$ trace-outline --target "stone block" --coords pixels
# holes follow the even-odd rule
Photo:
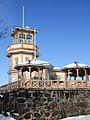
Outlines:
[[[38,113],[34,113],[34,117],[39,118],[42,116]]]
[[[88,103],[84,101],[85,102],[81,102],[77,104],[78,107],[82,107],[87,108],[88,104]]]
[[[58,110],[54,110],[56,111],[53,111],[51,116],[54,117],[59,115],[59,114]]]
[[[50,116],[50,112],[48,111],[45,112],[45,117],[49,117]]]
[[[53,110],[57,109],[57,102],[56,101],[52,101],[51,103],[50,101],[49,108]]]
[[[25,103],[26,102],[26,98],[24,97],[20,97],[16,100],[20,103]]]
[[[19,103],[18,105],[18,109],[22,109],[26,107],[26,104],[24,103]]]
[[[23,117],[23,118],[28,119],[30,119],[32,117],[32,113],[30,112],[28,112],[24,114]]]
[[[24,91],[20,91],[19,93],[19,97],[26,97],[26,93]]]

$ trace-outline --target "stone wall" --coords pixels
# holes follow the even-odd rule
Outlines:
[[[17,118],[17,120],[23,120],[27,119],[34,120],[60,120],[63,118],[70,116],[74,116],[90,114],[90,92],[85,90],[50,90],[27,90],[22,89],[15,91],[7,92],[3,94],[5,96],[2,98],[0,98],[0,111],[10,111],[11,115],[15,117],[13,113],[19,113],[19,115]]]

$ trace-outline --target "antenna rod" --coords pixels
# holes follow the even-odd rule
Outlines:
[[[37,55],[36,50],[36,31],[34,29],[34,37],[35,49],[34,59],[36,60],[36,53]]]
[[[23,7],[23,11],[22,22],[22,27],[24,27],[24,5]]]

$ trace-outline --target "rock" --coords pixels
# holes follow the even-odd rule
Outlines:
[[[26,97],[26,95],[25,91],[20,91],[19,93],[19,97]]]
[[[50,116],[50,112],[48,111],[49,112],[45,112],[45,117],[49,117]]]
[[[86,114],[86,109],[85,108],[81,108],[80,111],[80,115],[86,115],[87,113]]]
[[[24,97],[20,97],[17,99],[19,103],[23,103],[26,102],[26,98]]]
[[[53,117],[59,115],[59,113],[56,109],[56,111],[53,111],[51,116]]]
[[[18,103],[18,109],[22,109],[26,107],[26,104],[24,103]]]
[[[23,109],[19,108],[18,111],[19,114],[21,115],[26,113],[30,111],[30,108],[21,108]]]
[[[81,102],[77,104],[78,107],[82,107],[87,108],[88,105],[86,101],[82,102]]]
[[[61,118],[66,118],[66,114],[65,110],[62,109],[61,112]]]
[[[47,119],[43,117],[41,118],[39,119],[41,120],[47,120]]]
[[[12,113],[11,116],[17,120],[19,119],[19,114],[17,113]]]
[[[52,96],[48,93],[45,93],[45,97],[47,97],[47,98]]]
[[[28,112],[24,114],[23,117],[23,118],[28,119],[30,119],[32,114],[30,113],[32,112]]]
[[[34,117],[39,118],[42,116],[38,113],[34,113]]]
[[[52,103],[51,101],[49,105],[50,109],[54,110],[57,109],[57,103],[54,101],[52,101]]]
[[[8,117],[8,115],[6,111],[4,114],[5,117]]]

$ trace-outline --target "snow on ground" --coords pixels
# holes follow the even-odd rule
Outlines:
[[[68,117],[60,120],[90,120],[90,115],[80,115],[82,116],[70,117]],[[3,116],[5,115],[0,114],[0,120],[17,120],[13,118],[8,116],[8,117]]]
[[[90,120],[90,115],[82,115],[80,116],[72,117],[68,117],[61,120]]]
[[[0,114],[0,120],[16,120],[13,118],[8,116],[8,117],[3,116],[5,115]]]

